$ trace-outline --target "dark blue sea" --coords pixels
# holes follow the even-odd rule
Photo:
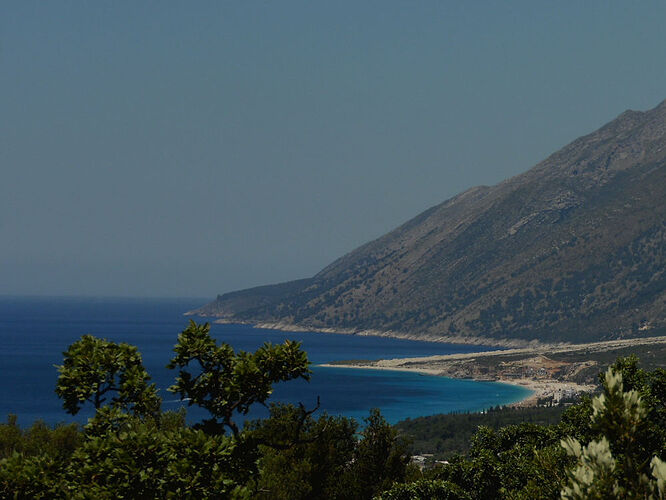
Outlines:
[[[25,427],[38,418],[50,423],[73,421],[84,423],[92,413],[84,411],[74,417],[65,413],[54,391],[57,374],[55,365],[62,364],[62,351],[82,335],[88,333],[118,342],[126,342],[137,345],[143,356],[144,364],[161,391],[165,409],[175,409],[183,404],[165,389],[174,382],[175,372],[166,368],[179,332],[185,328],[188,320],[183,313],[204,303],[206,299],[19,298],[0,296],[0,420],[10,413],[17,414],[21,425]],[[377,337],[301,332],[295,333],[253,328],[248,326],[213,324],[211,332],[219,342],[227,342],[237,350],[252,351],[266,341],[280,343],[287,339],[300,340],[314,365],[310,383],[300,380],[278,384],[270,401],[302,403],[311,408],[320,396],[321,411],[353,417],[360,421],[376,406],[391,424],[406,418],[440,413],[474,411],[517,401],[529,395],[528,389],[497,383],[460,380],[401,372],[319,367],[315,365],[341,359],[376,359],[480,351],[483,347],[412,341]],[[189,421],[197,421],[204,415],[192,408],[187,411]],[[262,406],[249,416],[261,417],[267,414]]]

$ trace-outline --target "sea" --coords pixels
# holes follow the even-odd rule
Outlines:
[[[178,333],[186,327],[189,319],[184,313],[203,304],[207,299],[150,299],[39,297],[0,297],[0,422],[10,414],[17,414],[19,425],[26,427],[38,419],[52,425],[61,422],[85,423],[93,411],[88,408],[73,416],[66,413],[54,391],[58,374],[56,366],[63,363],[63,350],[86,333],[117,342],[126,342],[137,346],[142,354],[145,367],[160,390],[165,411],[186,407],[188,421],[195,422],[206,416],[201,409],[191,407],[166,390],[174,381],[176,372],[167,368]],[[212,323],[210,332],[218,342],[228,343],[236,350],[253,351],[265,342],[281,343],[288,339],[299,341],[313,363],[311,381],[297,380],[277,384],[269,402],[300,404],[310,409],[320,400],[319,412],[355,418],[362,425],[371,408],[378,408],[390,424],[409,418],[443,413],[480,411],[518,401],[530,395],[529,389],[501,383],[465,380],[403,372],[317,366],[337,360],[395,358],[484,351],[489,347],[416,341],[378,337],[308,332],[286,332],[241,325]],[[269,412],[264,406],[256,405],[246,418],[264,418]],[[206,318],[191,317],[202,323]]]

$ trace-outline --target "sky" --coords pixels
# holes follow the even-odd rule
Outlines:
[[[647,110],[666,98],[666,2],[587,1],[583,2],[497,1],[196,1],[40,2],[0,1],[0,295],[207,297],[237,289],[311,276],[335,259],[471,186],[493,184],[522,172],[580,135],[589,133],[627,109]]]

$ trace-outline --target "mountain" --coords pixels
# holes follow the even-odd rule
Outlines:
[[[576,342],[666,334],[666,101],[647,112],[627,111],[597,131],[577,139],[526,172],[494,186],[478,186],[433,207],[385,235],[336,260],[312,278],[224,294],[195,312],[235,322],[276,323],[281,326],[353,332],[372,331],[398,336],[433,337],[470,342]]]

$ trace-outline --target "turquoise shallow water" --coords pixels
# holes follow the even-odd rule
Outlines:
[[[348,377],[343,399],[329,401],[330,405],[340,404],[340,413],[360,419],[367,416],[367,400],[371,397],[374,406],[379,407],[389,422],[394,423],[407,418],[443,413],[473,411],[481,411],[493,406],[520,401],[531,394],[529,390],[511,385],[492,382],[481,382],[398,371],[317,367],[313,379],[323,370],[326,377],[340,383]]]
[[[62,362],[62,351],[83,334],[89,333],[112,340],[136,344],[142,353],[145,365],[162,391],[165,410],[182,405],[165,388],[172,384],[175,373],[165,368],[178,333],[185,327],[187,320],[182,313],[203,303],[205,299],[160,300],[41,298],[5,298],[0,298],[0,374],[4,382],[0,388],[0,418],[9,413],[16,413],[23,426],[40,417],[49,423],[75,420],[83,423],[91,413],[85,411],[74,417],[66,414],[54,393],[57,371],[53,366]],[[363,419],[371,408],[377,407],[391,423],[401,419],[446,412],[476,411],[520,400],[529,395],[528,389],[504,384],[461,380],[402,372],[314,366],[311,382],[294,381],[277,385],[272,401],[302,403],[311,408],[320,396],[322,411]],[[254,350],[265,341],[282,342],[287,338],[301,341],[312,362],[316,364],[343,359],[375,359],[479,351],[483,347],[411,341],[386,338],[300,332],[296,333],[257,329],[241,325],[212,325],[212,333],[218,340],[230,343],[235,349]],[[259,406],[249,417],[265,416],[266,410]],[[190,421],[204,416],[190,409]]]

